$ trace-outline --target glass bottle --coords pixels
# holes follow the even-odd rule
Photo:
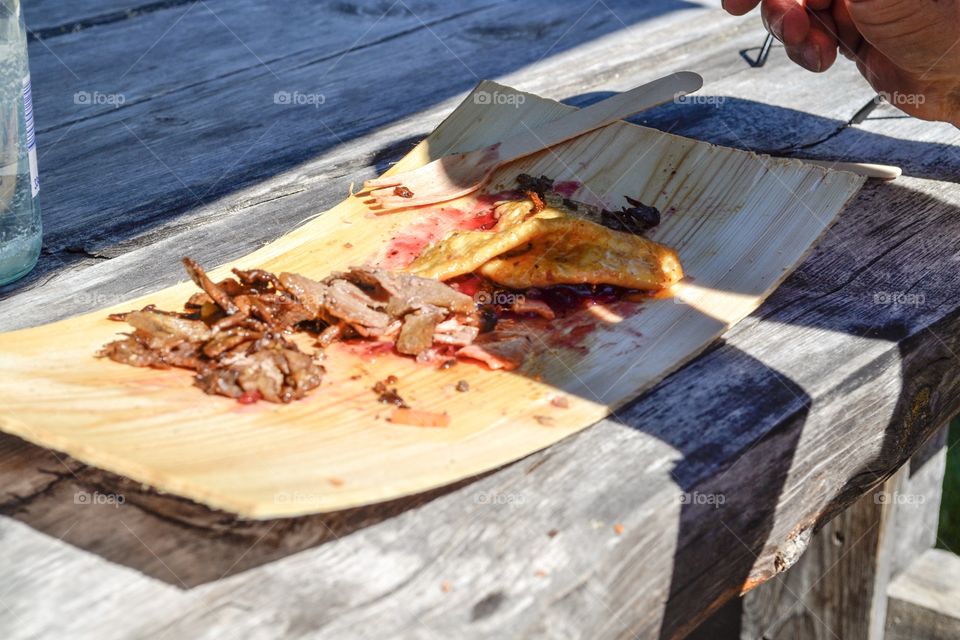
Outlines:
[[[0,285],[14,281],[29,272],[36,263],[40,252],[42,231],[39,201],[39,183],[25,24],[21,11],[20,0],[0,0]]]

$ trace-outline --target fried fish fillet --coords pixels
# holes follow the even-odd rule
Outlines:
[[[517,289],[565,284],[608,284],[643,290],[658,290],[669,286],[684,277],[676,251],[666,246],[636,235],[612,230],[601,225],[548,208],[534,215],[530,201],[504,203],[497,208],[499,219],[493,230],[457,232],[428,247],[407,269],[418,276],[445,280],[475,271],[504,286]]]

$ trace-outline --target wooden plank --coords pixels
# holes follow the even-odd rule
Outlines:
[[[264,96],[263,78],[252,84],[234,78],[229,90],[251,94],[230,103],[237,116],[225,113],[213,90],[187,105],[172,96],[162,106],[155,100],[138,107],[166,119],[173,109],[189,120],[186,110],[208,112],[206,128],[216,121],[219,145],[200,144],[193,127],[172,130],[159,141],[149,138],[148,144],[178,176],[194,176],[207,186],[191,185],[192,193],[159,163],[150,164],[150,153],[119,122],[104,123],[99,116],[83,127],[99,123],[88,135],[78,128],[65,145],[52,147],[49,162],[61,170],[43,174],[55,206],[45,206],[48,232],[46,253],[34,275],[6,291],[24,305],[47,304],[53,319],[102,306],[103,302],[177,281],[182,276],[177,268],[148,255],[129,262],[116,262],[116,256],[153,244],[152,256],[159,256],[167,246],[188,247],[206,262],[220,263],[260,246],[343,196],[345,185],[371,176],[370,161],[381,168],[436,123],[452,103],[435,101],[474,82],[466,72],[450,79],[446,87],[416,82],[416,93],[358,103],[384,112],[380,116],[336,115],[361,127],[351,145],[305,148],[301,140],[316,137],[317,122],[298,111],[278,114],[291,138],[285,143],[263,135],[257,96]],[[597,87],[629,87],[660,76],[672,56],[683,55],[690,65],[704,70],[709,82],[707,95],[739,94],[746,98],[717,105],[676,105],[686,117],[652,123],[684,133],[704,134],[712,130],[716,141],[773,148],[798,142],[800,137],[783,138],[783,129],[825,136],[844,123],[834,118],[856,111],[864,97],[855,91],[838,94],[837,101],[818,101],[819,116],[804,114],[794,108],[810,103],[804,92],[825,93],[821,78],[807,89],[800,75],[775,97],[782,108],[762,106],[768,93],[735,54],[737,49],[761,38],[761,30],[716,20],[715,12],[689,26],[689,10],[646,21],[652,33],[647,57],[637,60],[636,33],[626,29],[551,56],[514,75],[530,88],[554,96],[589,96]],[[377,75],[377,60],[401,55],[412,46],[441,48],[413,58],[447,65],[449,53],[428,33],[423,34],[432,44],[407,36],[349,55],[332,76]],[[503,63],[488,61],[490,46],[516,17],[499,9],[454,20],[444,27],[483,35],[469,40],[471,65],[495,72]],[[79,162],[80,157],[112,157],[110,175],[127,175],[122,182],[144,199],[133,208],[119,190],[103,188],[104,166]],[[243,168],[248,161],[273,174],[286,164],[276,154],[301,165],[259,184],[242,187],[254,178]],[[429,111],[405,119],[376,135],[363,134],[381,118],[425,108]],[[9,329],[35,323],[29,316],[0,311],[0,327]],[[773,122],[770,115],[777,114],[777,133],[761,143],[756,123]],[[604,34],[616,17],[604,13],[604,20],[576,37]],[[228,192],[218,198],[203,196],[207,205],[199,205],[194,197],[211,188]],[[429,69],[410,71],[426,78],[450,77]],[[337,124],[324,118],[343,140],[352,139]],[[197,158],[186,171],[178,163],[183,157]],[[239,155],[228,151],[250,149],[253,144],[259,152]],[[676,42],[677,22],[683,22],[682,41]],[[240,118],[232,126],[220,126],[222,119]],[[531,54],[527,51],[511,51],[519,60]],[[131,172],[146,161],[152,170]],[[99,150],[76,148],[94,143]],[[804,73],[787,67],[783,74]],[[765,110],[754,118],[751,109]],[[274,159],[262,163],[264,153]]]
[[[15,596],[2,598],[22,616],[30,611],[31,593],[42,588],[49,597],[77,603],[71,629],[151,632],[214,633],[224,625],[251,632],[268,619],[300,634],[322,631],[331,637],[349,637],[351,630],[389,618],[398,631],[416,637],[455,628],[466,638],[504,628],[544,635],[577,628],[603,638],[629,629],[639,635],[656,633],[675,557],[690,557],[676,576],[676,592],[669,611],[694,617],[719,586],[736,584],[746,567],[783,568],[784,549],[802,550],[804,538],[790,534],[795,522],[816,517],[810,499],[844,502],[851,497],[836,493],[855,469],[876,458],[883,436],[852,429],[873,419],[902,420],[891,413],[900,381],[898,362],[885,375],[874,369],[869,375],[890,381],[825,405],[821,393],[809,414],[803,388],[771,372],[785,366],[776,354],[800,350],[811,338],[801,330],[787,334],[766,332],[765,349],[750,341],[763,364],[742,352],[743,342],[722,347],[673,377],[657,391],[611,420],[526,461],[391,520],[228,580],[183,592],[104,562],[99,570],[69,560],[73,551],[48,536],[27,536],[17,523],[5,522],[18,544],[1,549],[12,558],[41,553],[58,571],[40,584],[19,573],[11,579],[22,588]],[[682,520],[678,479],[688,492],[726,491],[730,499],[716,519],[697,517],[692,504]],[[721,410],[730,406],[750,407],[755,397],[764,397],[795,416],[785,430],[763,439],[773,426],[754,412]],[[116,620],[89,604],[104,596],[94,585],[106,583],[124,591],[128,613]],[[767,502],[738,490],[763,486],[780,496],[776,522]],[[722,370],[733,383],[720,390],[703,387],[706,372]],[[66,624],[63,619],[34,617],[33,624],[49,634]],[[728,473],[716,468],[707,451],[739,459]],[[150,537],[142,539],[166,561],[178,553]],[[321,616],[303,617],[303,602],[325,602]],[[52,507],[42,496],[26,507],[39,513]],[[698,586],[695,570],[710,574],[709,592]],[[759,558],[754,556],[769,538],[777,542]],[[809,490],[811,474],[828,492]],[[240,546],[232,557],[260,553]],[[619,537],[611,528],[619,521],[626,526]],[[171,628],[169,612],[184,613]],[[936,399],[929,412],[939,414],[941,404]],[[825,349],[844,344],[839,335]],[[445,579],[453,583],[449,593],[441,588]],[[290,601],[289,593],[300,593],[303,600]],[[909,360],[926,370],[922,363],[916,354]],[[943,379],[935,367],[929,380]],[[767,386],[755,378],[765,370]],[[683,407],[697,407],[692,416]]]
[[[960,589],[956,578],[960,573],[960,559],[953,553],[939,549],[929,549],[919,557],[897,578],[891,583],[888,591],[890,600],[886,630],[886,640],[946,640],[960,637]]]
[[[556,321],[550,331],[536,326],[530,356],[518,371],[492,371],[469,363],[448,370],[419,366],[410,359],[383,353],[375,358],[340,344],[324,350],[326,373],[320,390],[291,404],[241,408],[231,399],[200,396],[187,371],[121,367],[94,354],[122,330],[106,316],[133,307],[178,308],[196,288],[192,283],[179,285],[131,303],[54,324],[0,336],[0,363],[15,374],[0,391],[0,429],[157,488],[250,518],[275,518],[344,509],[425,491],[507,464],[594,423],[692,358],[729,327],[754,310],[810,248],[864,181],[861,177],[794,162],[768,159],[627,124],[619,123],[510,164],[490,177],[492,193],[513,185],[518,172],[582,180],[589,194],[603,194],[612,206],[628,193],[668,213],[650,238],[676,249],[691,280],[673,287],[673,299],[609,306],[618,321],[598,321],[593,308]],[[373,216],[360,198],[350,198],[319,218],[245,258],[234,266],[300,273],[316,279],[376,259],[390,242],[422,224],[430,212],[420,209]],[[533,129],[575,109],[492,83],[482,83],[474,95],[501,95],[516,98],[492,105],[468,97],[441,126],[394,169],[410,169],[452,151],[489,146],[525,125]],[[416,408],[449,415],[449,428],[434,431],[388,424],[389,413],[369,390],[390,374],[399,379],[402,396]],[[476,211],[476,198],[444,203],[444,211]],[[590,332],[571,350],[568,332],[585,329]],[[469,397],[452,391],[459,379],[469,383]],[[551,403],[558,394],[568,400],[561,410]],[[59,340],[62,335],[76,336],[68,347]]]
[[[333,48],[316,50],[317,35],[310,19],[291,20],[290,13],[262,8],[257,20],[237,2],[229,5],[242,17],[240,38],[251,39],[253,51],[289,42],[276,61],[248,52],[214,16],[189,15],[170,30],[175,17],[167,12],[111,26],[113,50],[97,55],[83,44],[61,39],[54,54],[34,46],[38,122],[45,189],[46,246],[54,265],[80,254],[107,255],[102,249],[165,222],[188,223],[197,207],[303,163],[338,144],[455,95],[459,98],[483,76],[495,76],[541,57],[555,44],[557,52],[621,28],[622,24],[611,15],[584,23],[566,37],[563,29],[572,25],[571,6],[552,6],[532,42],[502,36],[503,27],[517,19],[517,6],[460,16],[464,10],[486,6],[478,3],[453,11],[431,3],[438,15],[415,6],[416,15],[387,16],[380,22],[365,12],[336,17],[335,4],[328,22]],[[89,109],[62,98],[64,92],[124,93],[124,104],[119,110],[108,104]],[[277,91],[323,94],[325,105],[275,105],[272,100]],[[149,56],[165,60],[164,70],[174,76],[169,81],[144,63],[133,64],[144,51],[143,41],[154,42],[169,30]],[[199,58],[189,53],[189,43],[213,39],[231,41],[224,53]],[[367,46],[341,57],[367,26],[377,27],[366,39],[381,35],[384,46]],[[133,70],[120,88],[115,71],[99,55],[130,60]],[[663,12],[662,5],[617,12],[627,19]],[[382,60],[400,59],[418,61],[398,72]],[[382,87],[406,87],[417,91],[383,92]],[[470,58],[472,70],[460,66],[458,59]],[[67,133],[68,120],[83,119]],[[129,202],[127,192],[139,193],[136,203]],[[453,53],[446,42],[462,42]],[[421,124],[419,134],[426,135],[430,126]],[[221,214],[232,203],[215,207]],[[61,60],[82,79],[76,80]],[[227,15],[224,19],[229,25],[237,18]],[[177,88],[189,87],[189,97]],[[303,32],[290,33],[291,24]]]
[[[254,82],[255,89],[243,98],[250,103],[239,111],[259,115],[245,126],[252,127],[280,111],[272,100],[275,92],[285,89],[291,92],[325,92],[333,106],[346,90],[341,77],[328,79],[328,72],[339,68],[345,57],[377,44],[429,29],[455,17],[472,14],[494,5],[498,0],[469,0],[454,7],[413,0],[404,5],[361,0],[320,5],[284,0],[265,6],[250,0],[231,2],[212,0],[205,2],[172,2],[160,4],[157,10],[96,28],[92,34],[72,33],[49,41],[30,43],[31,67],[37,82],[38,133],[52,133],[56,141],[69,129],[75,135],[79,123],[109,115],[115,129],[121,119],[131,125],[145,113],[132,107],[173,94],[172,100],[187,108],[208,93],[203,85],[230,77],[240,84]],[[202,130],[215,127],[201,116],[208,109],[194,108],[190,117],[169,113],[166,121],[149,116],[152,131],[194,133],[209,140]],[[90,47],[88,37],[100,40],[109,46]],[[235,110],[221,103],[221,114],[225,117]],[[85,92],[87,100],[63,100]],[[203,43],[204,55],[196,55],[196,43]],[[312,67],[309,72],[291,73],[294,68]],[[93,129],[102,129],[102,123],[92,123]],[[317,115],[313,104],[305,105]]]
[[[935,545],[945,464],[947,427],[943,426],[931,437],[881,490],[869,493],[817,533],[806,554],[787,574],[765,583],[739,600],[732,601],[701,626],[691,638],[762,638],[802,637],[806,638],[859,637],[865,634],[877,637],[887,608],[886,595],[880,596],[884,583],[897,576]],[[882,548],[877,548],[881,524],[888,532]],[[864,540],[867,544],[851,544],[851,540]]]
[[[879,477],[900,465],[947,416],[955,414],[958,383],[953,358],[960,327],[942,322],[931,327],[942,340],[897,339],[905,333],[923,336],[936,302],[919,314],[872,303],[872,291],[907,274],[907,256],[923,253],[931,269],[950,258],[951,209],[941,203],[922,210],[941,243],[937,249],[919,227],[896,223],[915,205],[917,190],[939,190],[937,184],[907,179],[914,197],[898,199],[888,185],[872,185],[834,228],[819,252],[769,300],[755,322],[732,331],[724,345],[671,377],[647,397],[597,427],[503,471],[396,518],[225,581],[181,592],[106,563],[97,571],[80,561],[90,558],[44,536],[27,536],[20,524],[7,521],[19,544],[4,548],[11,558],[40,553],[65,573],[39,583],[17,573],[18,594],[3,599],[23,616],[38,592],[77,604],[73,629],[168,630],[171,609],[184,613],[172,629],[185,634],[231,626],[252,631],[268,618],[302,634],[321,629],[330,637],[347,636],[356,625],[385,620],[410,635],[457,629],[465,638],[504,628],[546,635],[575,628],[602,638],[629,629],[639,635],[691,627],[707,602],[721,603],[738,590],[776,574],[806,546],[805,529],[843,509]],[[679,491],[729,496],[717,519],[703,518],[692,504],[680,519]],[[114,619],[94,604],[102,581],[122,589],[129,605],[123,617]],[[855,257],[875,269],[852,268],[842,247],[855,239],[880,236]],[[300,601],[290,603],[290,592],[324,604],[322,617],[304,618]],[[62,632],[64,621],[36,619],[46,633]],[[873,339],[854,335],[854,328],[876,327]],[[52,507],[40,497],[29,508],[39,512]],[[669,593],[669,622],[664,624],[661,604]],[[620,537],[609,528],[618,521],[626,526]],[[452,581],[452,592],[443,593],[442,581]],[[767,499],[758,498],[755,487],[765,487]],[[795,295],[798,289],[812,289],[808,298]],[[718,386],[703,384],[710,379],[727,381]],[[474,608],[485,614],[470,622]],[[164,561],[176,552],[163,547]]]
[[[867,119],[857,125],[846,127],[821,144],[794,154],[801,157],[864,161],[869,157],[875,161],[900,166],[906,175],[931,180],[952,182],[957,178],[956,166],[960,158],[960,150],[956,143],[956,128],[946,123],[933,123],[912,119],[891,105],[884,103],[875,109]]]
[[[960,353],[954,302],[959,292],[952,267],[959,197],[954,186],[909,177],[898,185],[870,185],[803,268],[722,345],[614,419],[470,486],[396,518],[237,576],[186,591],[127,568],[144,564],[149,550],[104,560],[57,540],[63,530],[43,534],[12,518],[0,519],[2,563],[10,567],[0,620],[4,637],[152,635],[170,630],[192,635],[255,635],[261,628],[283,629],[288,636],[355,636],[358,628],[391,628],[408,636],[517,634],[613,636],[622,629],[664,637],[695,624],[704,612],[731,596],[747,576],[764,580],[803,546],[805,525],[835,513],[908,457],[925,435],[958,411],[954,353]],[[332,187],[305,193],[295,181],[284,191],[247,189],[201,218],[170,226],[170,235],[144,236],[158,243],[108,261],[91,259],[87,276],[66,269],[43,299],[34,292],[0,306],[7,326],[41,321],[22,309],[43,309],[44,318],[104,304],[103,296],[129,296],[178,279],[165,254],[183,250],[219,263],[275,236],[337,197]],[[633,84],[647,71],[635,41],[662,43],[657,72],[712,53],[718,75],[737,73],[736,45],[722,35],[676,45],[687,30],[730,23],[691,12],[673,14],[686,29],[655,33],[651,20],[621,39],[622,31],[558,59],[596,61],[590,67],[566,64],[555,93],[538,88],[553,81],[543,65],[517,70],[510,83],[556,97]],[[945,176],[950,163],[941,161],[956,135],[927,124],[896,121],[885,135],[864,137],[857,126],[833,139],[881,142],[880,148],[834,145],[824,152],[858,159],[891,160],[898,146],[909,147],[927,177]],[[320,155],[317,169],[298,178],[320,184],[370,175],[361,152],[386,160],[399,156],[393,142],[425,132],[450,103],[418,104],[424,118],[407,118],[374,135],[357,139],[356,154]],[[764,487],[767,497],[739,504],[743,520],[723,519],[743,544],[719,522],[688,516],[678,521],[677,473],[685,490],[711,491],[731,468],[727,480],[735,489]],[[781,89],[796,92],[793,108],[810,111],[838,95],[833,74],[803,76],[780,64],[782,83],[758,82],[751,88],[762,102]],[[159,510],[137,534],[170,565],[178,550],[164,546],[164,513]],[[781,140],[776,117],[740,123],[740,109],[730,109],[727,126],[766,129],[768,149]],[[927,295],[924,305],[873,304],[875,293],[911,291],[916,286]],[[112,530],[98,532],[129,549],[141,544],[114,519]],[[222,554],[233,560],[260,553],[262,545],[239,544]],[[42,492],[20,506],[37,514],[54,506]],[[60,616],[36,615],[36,602],[63,602]],[[741,22],[754,32],[740,35],[749,46],[762,39],[754,16]],[[173,517],[187,539],[205,532]],[[205,557],[186,552],[177,565],[203,564]],[[125,521],[139,511],[130,501],[119,508]],[[689,557],[673,581],[674,556]],[[224,231],[239,227],[245,232],[226,244]],[[670,623],[663,624],[662,604],[669,594]],[[602,525],[625,522],[621,537]],[[929,131],[935,140],[909,143]],[[124,607],[114,607],[117,592],[124,595]],[[506,498],[491,505],[489,491]],[[93,526],[91,516],[75,526]]]
[[[78,0],[63,2],[56,0],[34,0],[22,3],[26,24],[32,38],[50,39],[68,33],[72,33],[88,28],[132,18],[152,12],[196,1],[192,0]]]
[[[895,505],[894,524],[894,549],[891,567],[891,576],[896,577],[904,571],[921,555],[936,545],[947,453],[947,433],[950,424],[946,424],[923,445],[908,463],[909,474],[905,477]]]
[[[909,470],[903,469],[874,491],[866,494],[816,533],[805,553],[787,573],[744,595],[742,628],[739,636],[742,640],[792,638],[816,640],[832,638],[882,640],[887,610],[887,587],[890,577],[890,566],[896,542],[894,524],[900,490]]]

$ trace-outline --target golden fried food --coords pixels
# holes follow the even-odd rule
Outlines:
[[[430,246],[407,269],[418,276],[444,280],[475,271],[504,286],[517,289],[565,284],[608,284],[643,290],[658,290],[669,286],[684,277],[680,261],[673,249],[637,235],[614,230],[551,208],[536,213],[531,201],[506,202],[497,207],[498,223],[492,230],[457,232]]]
[[[487,231],[468,231],[454,232],[444,239],[428,247],[407,267],[407,271],[421,277],[445,280],[475,271],[488,260],[522,245],[542,232],[539,220],[560,216],[561,212],[554,210],[545,210],[527,219],[533,212],[533,204],[529,201],[505,202],[497,207],[498,221],[494,229]]]
[[[543,221],[541,228],[544,232],[536,236],[522,252],[513,251],[485,262],[479,269],[479,273],[498,284],[515,289],[566,284],[607,284],[639,290],[659,290],[667,287],[684,277],[678,256],[673,249],[639,236],[615,231],[585,220],[570,218]]]

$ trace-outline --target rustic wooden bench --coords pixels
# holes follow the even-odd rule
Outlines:
[[[921,637],[922,624],[950,630],[949,605],[930,618],[939,588],[918,589],[929,566],[957,562],[932,550],[945,454],[942,425],[960,411],[960,276],[956,267],[960,241],[959,134],[952,126],[913,121],[886,104],[859,118],[875,96],[849,63],[818,76],[793,67],[777,47],[763,68],[748,65],[765,38],[757,17],[729,18],[716,3],[678,0],[572,2],[349,0],[321,4],[240,0],[102,0],[84,3],[36,0],[27,4],[46,235],[41,263],[27,279],[0,291],[0,330],[35,325],[123,300],[182,279],[178,258],[187,253],[209,265],[247,253],[343,198],[345,186],[375,175],[427,134],[480,78],[490,78],[578,106],[681,68],[703,73],[711,100],[665,106],[634,119],[639,123],[719,143],[787,156],[898,163],[906,176],[893,183],[869,183],[803,264],[762,307],[701,357],[610,418],[546,451],[469,482],[375,507],[283,521],[247,522],[138,486],[11,437],[0,438],[0,561],[6,569],[0,591],[0,637],[54,637],[682,637],[701,623],[747,637],[881,638]],[[274,95],[285,90],[323,94],[322,104],[276,105]]]

